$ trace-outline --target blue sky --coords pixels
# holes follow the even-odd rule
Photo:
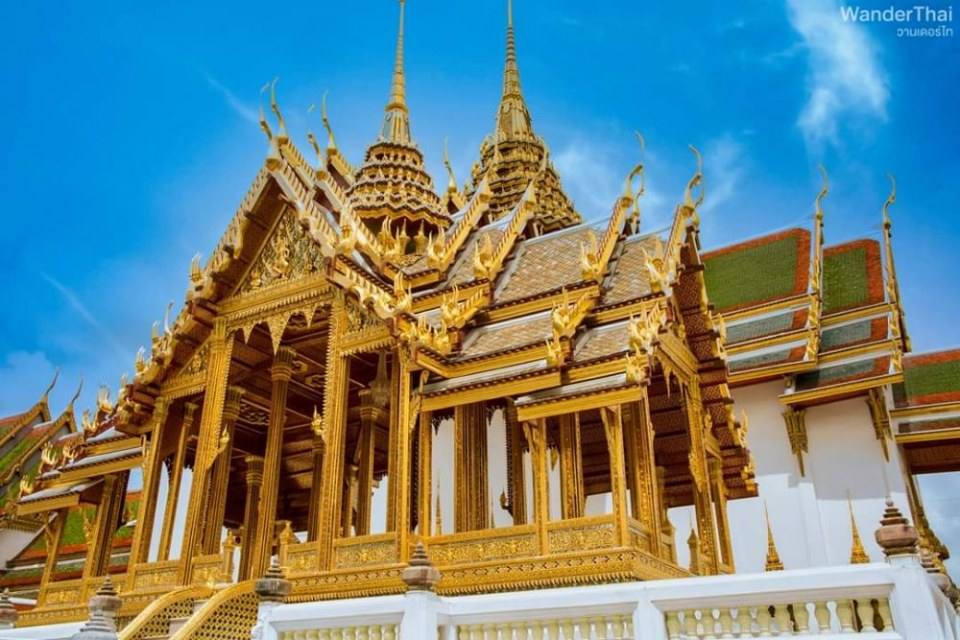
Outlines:
[[[160,3],[8,3],[0,46],[5,131],[0,168],[4,231],[0,239],[0,286],[6,311],[0,315],[0,415],[33,403],[57,365],[65,369],[53,403],[62,407],[81,374],[87,379],[87,404],[101,382],[115,386],[169,300],[183,301],[191,255],[209,253],[262,162],[267,144],[255,121],[259,87],[277,75],[279,99],[293,133],[306,153],[305,131],[321,125],[306,109],[328,90],[330,115],[340,147],[355,163],[376,134],[387,95],[396,21],[396,2],[379,0],[356,3]],[[915,350],[960,345],[957,245],[959,38],[898,38],[895,25],[843,23],[836,0],[797,0],[726,3],[604,2],[517,0],[515,10],[522,81],[536,129],[547,140],[568,191],[587,219],[606,214],[639,152],[632,131],[645,134],[649,192],[643,210],[648,229],[665,224],[693,167],[687,144],[696,144],[704,152],[707,186],[703,239],[707,248],[809,221],[818,184],[817,162],[827,165],[833,188],[827,203],[827,242],[877,235],[888,170],[899,178],[899,201],[893,210],[898,266]],[[436,180],[442,178],[442,141],[448,137],[453,166],[462,181],[494,121],[503,55],[504,3],[409,0],[407,11],[407,85],[413,130]]]

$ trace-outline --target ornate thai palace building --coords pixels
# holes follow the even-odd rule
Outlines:
[[[585,224],[565,193],[545,142],[536,135],[521,89],[512,20],[508,24],[503,91],[494,126],[464,188],[452,176],[438,195],[411,132],[403,63],[403,0],[396,58],[382,129],[357,168],[340,153],[324,109],[325,146],[309,135],[317,161],[307,161],[290,137],[271,86],[272,122],[260,111],[269,151],[210,259],[190,265],[186,302],[178,315],[155,329],[150,349],[137,354],[135,377],[76,424],[72,404],[53,421],[44,395],[32,410],[0,421],[0,482],[7,497],[1,535],[20,618],[1,638],[67,638],[92,614],[84,635],[116,627],[124,640],[273,638],[338,640],[687,638],[863,633],[882,638],[956,638],[955,590],[942,564],[948,553],[926,521],[915,475],[960,469],[960,351],[912,356],[894,263],[889,198],[882,208],[883,236],[828,246],[827,182],[815,200],[812,228],[796,228],[708,252],[701,249],[698,208],[704,193],[699,159],[665,234],[645,229],[642,218],[643,164],[626,173],[624,190],[601,225]],[[14,618],[2,601],[0,622]]]

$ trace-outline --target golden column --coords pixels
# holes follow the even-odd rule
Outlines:
[[[223,446],[216,458],[211,474],[209,509],[204,513],[205,522],[203,536],[203,553],[208,554],[218,553],[220,549],[221,532],[226,510],[226,505],[232,457],[235,425],[239,416],[241,400],[245,389],[231,385],[227,391],[223,413],[223,424],[221,434]]]
[[[129,471],[109,475],[104,478],[101,496],[97,511],[95,524],[91,537],[87,541],[87,553],[83,568],[83,579],[103,575],[108,568],[112,547],[112,539],[113,535],[119,527],[125,500],[126,488]]]
[[[227,331],[226,321],[222,318],[215,318],[209,341],[211,346],[206,377],[205,391],[195,458],[180,561],[180,580],[182,585],[191,583],[194,556],[200,546],[204,516],[208,509],[209,488],[211,467],[218,451],[229,371],[234,341],[233,334]]]
[[[144,439],[143,487],[131,546],[128,575],[128,586],[132,588],[135,575],[134,566],[147,561],[153,531],[160,478],[163,460],[161,454],[164,426],[166,422],[168,405],[166,399],[160,396],[155,401],[150,432]]]
[[[246,487],[246,496],[244,518],[244,531],[241,552],[239,577],[243,580],[251,578],[250,571],[250,564],[256,544],[256,533],[258,525],[260,493],[263,480],[263,472],[264,460],[262,456],[248,455],[245,457],[246,469],[245,477]]]
[[[37,605],[41,606],[45,605],[45,591],[53,576],[62,544],[64,529],[69,510],[65,508],[56,511],[53,520],[44,530],[46,546],[45,551],[46,555],[40,587],[40,597]]]
[[[459,532],[486,528],[488,524],[490,503],[488,495],[487,468],[486,412],[482,402],[456,406],[454,412],[454,427],[455,521],[455,530]]]
[[[263,482],[260,494],[258,519],[254,541],[255,549],[250,565],[252,577],[258,577],[264,574],[269,565],[274,538],[281,470],[281,459],[284,429],[286,421],[286,408],[289,382],[292,376],[295,351],[288,347],[282,346],[277,349],[271,370],[272,389],[271,394],[271,404],[264,459]]]
[[[411,454],[412,436],[418,417],[419,409],[412,404],[411,374],[408,361],[402,356],[397,359],[399,364],[395,368],[398,379],[397,383],[396,407],[397,420],[394,421],[397,429],[396,448],[389,453],[396,456],[396,476],[389,478],[389,486],[395,486],[393,507],[394,525],[392,530],[396,532],[399,562],[404,563],[409,559],[410,553],[409,542],[410,532],[412,480],[411,475]]]
[[[625,546],[629,540],[625,466],[624,453],[622,409],[620,405],[601,409],[601,417],[608,449],[615,538],[616,544],[620,546]]]
[[[709,461],[709,466],[712,483],[712,493],[719,544],[719,559],[723,566],[723,570],[734,573],[734,562],[727,509],[726,487],[723,477],[723,467],[721,458],[711,457]]]
[[[324,402],[323,423],[326,436],[326,449],[319,504],[318,531],[314,537],[318,542],[318,567],[322,572],[333,568],[333,545],[341,515],[341,509],[348,387],[348,359],[340,353],[339,346],[345,330],[346,314],[343,297],[337,297],[331,306],[324,388]]]
[[[308,541],[315,541],[319,529],[320,507],[320,495],[323,478],[323,474],[325,451],[325,445],[322,419],[317,415],[314,419],[313,427],[314,431],[312,442],[312,460],[313,464],[312,475],[312,481],[308,517]]]
[[[583,516],[585,504],[580,422],[578,413],[571,413],[559,417],[559,440],[561,471],[561,499],[562,519],[578,518]]]
[[[508,401],[504,409],[504,416],[506,435],[508,484],[507,489],[510,509],[514,525],[526,524],[527,516],[524,462],[523,458],[524,444],[524,432],[518,420],[516,407],[512,401]]]
[[[372,392],[369,388],[360,391],[360,402],[361,428],[358,445],[357,468],[358,477],[356,535],[366,535],[370,533],[371,521],[374,465],[376,417],[378,412],[372,397]],[[345,521],[345,530],[349,532],[349,521]]]
[[[533,506],[534,520],[537,528],[538,546],[541,555],[547,554],[549,550],[549,543],[546,526],[549,519],[549,494],[546,422],[545,418],[522,423],[523,431],[527,441],[531,456],[533,480]]]
[[[175,455],[170,471],[163,523],[157,558],[158,561],[166,561],[169,557],[183,472],[185,467],[186,445],[192,430],[195,414],[198,407],[195,403],[189,402],[184,404],[183,417]]]
[[[650,415],[646,381],[642,387],[642,396],[640,400],[624,406],[625,431],[624,431],[628,487],[632,498],[632,517],[639,521],[649,535],[651,553],[659,556],[661,552],[661,509],[654,449],[655,433]]]
[[[432,450],[433,438],[432,411],[422,411],[419,419],[418,434],[418,460],[419,464],[418,475],[418,484],[419,490],[417,498],[418,502],[417,515],[419,534],[424,537],[431,536],[432,512]],[[443,532],[437,531],[433,535],[438,535]]]
[[[683,387],[683,404],[685,408],[688,423],[689,443],[688,461],[700,543],[702,551],[701,574],[716,574],[718,567],[716,536],[716,528],[711,498],[709,472],[705,442],[705,421],[703,417],[701,399],[698,380],[694,380],[690,385]]]

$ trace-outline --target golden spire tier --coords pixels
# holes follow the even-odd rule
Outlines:
[[[421,230],[428,235],[446,228],[450,222],[448,214],[443,210],[439,196],[435,193],[432,179],[425,170],[423,155],[413,140],[410,131],[409,113],[405,95],[404,50],[404,36],[405,2],[400,0],[399,26],[390,94],[380,135],[367,150],[364,161],[347,193],[349,203],[356,215],[375,231],[386,229],[394,234],[404,232],[412,237]]]
[[[473,186],[467,194],[467,200],[471,199],[474,190],[486,175],[492,192],[489,219],[495,220],[507,215],[519,202],[532,180],[536,182],[537,203],[533,218],[536,230],[544,232],[576,225],[582,221],[562,187],[559,176],[551,164],[543,161],[549,152],[544,141],[534,133],[530,114],[522,94],[513,19],[512,0],[508,0],[506,49],[502,96],[498,109],[494,134],[482,143],[480,163],[474,165],[471,177]]]

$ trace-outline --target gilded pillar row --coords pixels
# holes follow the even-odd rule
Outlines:
[[[263,457],[254,455],[245,456],[246,471],[245,475],[246,491],[244,518],[244,530],[241,550],[240,567],[240,580],[251,579],[250,570],[251,559],[255,551],[259,512],[259,503],[263,478],[263,471],[264,461]]]
[[[731,574],[734,570],[734,563],[730,528],[727,510],[727,492],[723,477],[722,459],[712,457],[709,461],[710,476],[713,485],[712,489],[714,500],[715,519],[717,524],[719,551],[719,560],[723,569]]]
[[[323,425],[326,436],[326,449],[319,504],[318,531],[314,537],[318,542],[318,568],[322,571],[333,569],[333,546],[341,516],[342,486],[343,478],[347,401],[347,380],[349,368],[348,359],[340,353],[339,347],[345,328],[345,306],[342,298],[336,298],[331,306],[324,391]]]
[[[186,445],[191,433],[198,405],[188,401],[184,406],[183,417],[176,450],[170,470],[165,508],[157,559],[159,561],[167,561],[169,557],[183,472],[185,465]]]
[[[531,463],[533,479],[533,513],[537,531],[539,552],[543,555],[549,553],[549,541],[547,531],[547,525],[549,518],[549,488],[548,473],[546,419],[537,420],[523,423],[523,431],[526,438],[531,456]]]
[[[578,413],[564,415],[559,418],[559,440],[561,471],[561,494],[562,519],[578,518],[583,516],[585,505],[583,470],[580,425]]]
[[[144,439],[143,488],[138,510],[130,555],[129,585],[132,589],[135,572],[131,569],[136,565],[147,561],[155,519],[160,478],[163,461],[161,455],[164,426],[166,422],[168,405],[166,399],[160,396],[155,402],[150,431]]]
[[[203,550],[205,554],[219,553],[222,526],[224,521],[233,449],[233,441],[236,422],[239,416],[241,400],[245,389],[231,385],[227,391],[223,413],[223,421],[219,451],[215,460],[211,474],[209,506],[204,516],[206,520],[203,536]]]
[[[289,382],[292,375],[295,350],[282,346],[277,349],[271,369],[272,388],[271,393],[271,403],[264,458],[263,482],[260,493],[258,522],[255,537],[256,550],[251,561],[252,577],[262,576],[268,567],[273,545],[281,470],[281,458],[284,428],[286,423],[286,408]]]
[[[216,317],[209,340],[211,345],[206,380],[206,384],[197,445],[180,561],[180,584],[189,584],[192,579],[193,559],[200,546],[203,525],[208,506],[211,467],[218,451],[231,357],[234,342],[232,333],[228,333],[225,320]]]
[[[615,537],[616,543],[620,546],[625,546],[629,540],[625,465],[624,452],[622,408],[619,404],[615,406],[603,408],[601,414],[605,437],[608,448]]]

